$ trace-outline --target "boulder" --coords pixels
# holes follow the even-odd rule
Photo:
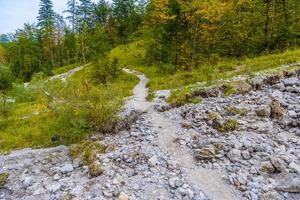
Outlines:
[[[63,173],[68,173],[73,171],[74,169],[74,167],[70,164],[65,164],[64,166],[60,168],[60,171]]]
[[[300,80],[296,77],[291,77],[293,78],[284,79],[283,82],[286,87],[289,86],[296,86],[300,85]]]
[[[271,111],[271,110],[270,106],[263,106],[261,107],[256,110],[255,111],[257,116],[262,117],[270,117]]]
[[[276,187],[277,190],[285,192],[298,193],[300,192],[300,176],[290,176],[286,178],[279,182],[279,183]]]
[[[259,90],[261,89],[264,83],[264,78],[260,76],[258,76],[254,77],[251,81],[251,84],[254,89]]]
[[[275,157],[271,157],[270,160],[272,164],[276,171],[280,172],[284,172],[285,170],[285,166],[283,162],[280,158]]]
[[[244,81],[234,81],[236,82],[232,82],[231,84],[236,94],[244,94],[248,93],[252,89],[251,85]]]
[[[292,162],[291,162],[288,167],[291,169],[292,169],[298,173],[299,175],[300,173],[300,165],[296,164],[298,163]]]
[[[243,151],[242,152],[242,157],[246,160],[247,160],[251,159],[251,155],[249,151],[247,150]]]
[[[195,152],[195,159],[199,161],[200,160],[207,160],[212,159],[216,156],[217,152],[217,149],[213,146],[207,146],[209,147],[204,147],[200,149],[196,149]]]
[[[270,85],[273,85],[279,83],[281,79],[281,75],[277,74],[276,75],[272,75],[266,78],[265,82]]]
[[[233,149],[229,151],[227,155],[228,158],[233,162],[240,161],[242,159],[241,152],[241,151],[237,149]]]
[[[276,170],[275,169],[271,162],[267,161],[261,163],[260,171],[268,173],[272,173]]]
[[[275,118],[277,119],[281,118],[284,114],[284,113],[283,109],[278,101],[279,100],[277,100],[274,98],[272,98],[272,102],[270,106],[271,110],[271,118]]]
[[[159,161],[157,157],[158,156],[153,156],[148,160],[148,164],[152,167],[156,167],[155,166],[159,165]]]
[[[122,191],[119,195],[118,199],[121,200],[129,200],[129,198],[127,194],[123,192]]]
[[[281,200],[281,198],[278,192],[273,191],[269,191],[271,192],[268,192],[264,194],[261,196],[261,200]]]

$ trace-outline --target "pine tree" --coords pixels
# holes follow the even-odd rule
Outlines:
[[[40,3],[39,16],[37,17],[38,21],[38,27],[42,29],[49,28],[49,27],[53,27],[54,19],[54,17],[53,4],[51,0],[40,0]]]
[[[91,1],[92,0],[79,0],[79,5],[77,7],[78,20],[80,24],[82,30],[84,24],[88,24],[90,28],[91,27],[93,23],[94,5]]]
[[[137,29],[140,22],[139,16],[138,15],[135,10],[135,1],[133,0],[113,0],[113,13],[118,23],[118,31],[120,36],[122,37],[126,37]]]
[[[110,8],[108,3],[104,0],[100,0],[96,7],[95,12],[96,17],[98,22],[99,22],[104,26],[106,26],[108,23],[109,16],[110,12]]]
[[[54,18],[55,14],[53,10],[53,4],[51,0],[40,0],[40,3],[39,16],[37,17],[38,21],[38,25],[40,37],[40,42],[42,50],[43,58],[42,58],[45,71],[49,72],[54,65]]]
[[[69,13],[69,17],[68,15],[66,18],[71,24],[72,29],[73,33],[74,33],[76,29],[76,25],[77,9],[77,5],[76,0],[68,0],[67,5],[68,9],[63,12],[68,13]]]

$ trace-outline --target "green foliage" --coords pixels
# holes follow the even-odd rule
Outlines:
[[[12,86],[12,81],[13,77],[11,72],[9,68],[5,67],[0,65],[0,92],[3,91],[10,89]]]
[[[232,85],[228,83],[226,85],[225,83],[222,87],[223,91],[225,96],[229,96],[235,93],[235,91]]]
[[[0,176],[0,189],[4,187],[7,182],[7,180],[9,177],[9,173],[5,172],[3,173],[1,173]]]
[[[77,144],[72,148],[70,150],[70,154],[74,159],[79,158],[84,165],[89,165],[93,163],[96,159],[97,154],[102,154],[106,151],[107,147],[101,144],[96,142],[84,141]]]
[[[95,71],[94,76],[95,80],[102,84],[106,84],[114,80],[119,76],[120,72],[119,64],[118,63],[118,59],[114,57],[112,60],[106,59],[108,58],[99,59],[97,63],[94,64]]]
[[[199,98],[191,96],[192,90],[192,88],[186,87],[182,89],[175,90],[176,92],[171,93],[171,95],[167,100],[167,102],[176,107],[179,106],[181,106],[188,103],[197,104],[201,102],[201,100]]]
[[[247,111],[245,108],[241,108],[241,109],[236,107],[232,107],[228,106],[230,107],[225,107],[225,111],[229,114],[234,115],[240,115],[242,116],[246,115]]]
[[[224,124],[220,124],[217,128],[218,131],[223,132],[230,132],[236,130],[239,124],[235,119],[228,119]]]
[[[37,93],[38,92],[29,88],[25,88],[24,85],[25,84],[14,84],[12,89],[9,94],[14,97],[16,103],[31,102],[36,101],[37,97],[36,98]]]
[[[153,92],[149,92],[148,97],[147,95],[146,100],[150,102],[154,100],[155,96],[155,93]]]
[[[0,116],[5,118],[9,117],[10,113],[11,114],[13,107],[13,103],[8,101],[10,100],[6,98],[8,97],[4,96],[0,96],[1,97],[0,106]]]
[[[157,69],[158,69],[158,73],[164,75],[174,75],[176,73],[177,69],[178,68],[174,65],[170,64],[159,63]]]
[[[143,40],[139,40],[128,44],[126,45],[121,45],[111,50],[108,55],[109,59],[112,59],[117,58],[119,62],[119,67],[123,68],[124,67],[133,67],[141,65],[145,62],[146,51],[145,46],[146,45],[144,41]]]
[[[103,172],[103,170],[100,164],[95,162],[97,159],[97,155],[105,153],[107,147],[97,142],[83,141],[76,145],[70,150],[70,154],[74,159],[76,158],[80,159],[81,163],[88,166],[90,176],[95,177],[100,176]]]
[[[55,75],[61,74],[69,71],[81,65],[74,63],[76,64],[67,65],[69,66],[59,67],[52,70],[52,74]]]
[[[120,71],[117,77],[106,85],[97,83],[94,77],[96,68],[92,65],[88,65],[82,70],[77,72],[65,82],[58,80],[47,81],[42,80],[31,83],[26,89],[21,85],[15,85],[16,88],[11,91],[10,95],[17,100],[10,111],[10,115],[6,118],[0,118],[0,151],[7,151],[20,148],[29,147],[38,147],[42,146],[46,147],[59,145],[61,144],[68,145],[76,143],[82,140],[88,135],[105,128],[117,120],[116,114],[121,107],[126,96],[130,96],[132,88],[138,83],[138,79],[134,76]],[[24,97],[28,92],[34,99],[28,98]]]

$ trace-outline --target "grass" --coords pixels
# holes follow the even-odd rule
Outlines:
[[[218,131],[223,132],[230,132],[236,130],[239,124],[235,119],[229,119],[223,124],[218,126],[217,129]]]
[[[0,189],[4,187],[6,183],[9,176],[9,174],[5,172],[1,174],[0,175]]]
[[[78,64],[76,63],[74,64],[72,64],[67,66],[56,68],[52,70],[52,74],[55,75],[61,74],[69,71],[81,65]]]
[[[102,174],[103,172],[103,170],[100,164],[96,162],[98,153],[99,154],[104,154],[107,148],[107,147],[100,144],[96,142],[84,141],[85,142],[81,142],[75,146],[75,147],[70,150],[70,154],[74,159],[76,158],[80,159],[81,163],[84,165],[88,166],[90,176],[95,177],[96,177]]]
[[[17,92],[13,91],[9,92],[13,98],[21,93],[26,93],[34,94],[34,98],[27,99],[22,97],[15,103],[10,104],[10,113],[8,117],[0,116],[0,152],[8,152],[15,149],[19,149],[29,147],[35,148],[56,146],[61,144],[68,145],[80,142],[88,135],[100,130],[101,127],[116,119],[116,114],[121,108],[125,97],[132,95],[131,90],[138,83],[138,79],[135,76],[127,74],[121,71],[119,75],[116,79],[105,85],[97,83],[94,79],[94,68],[91,64],[86,66],[83,70],[77,72],[65,82],[58,80],[49,81],[41,80],[31,84],[26,88],[18,86]],[[42,91],[47,91],[50,95],[48,96]]]
[[[150,80],[147,86],[148,86],[150,93],[158,90],[173,89],[173,92],[168,100],[171,103],[178,104],[191,103],[190,100],[186,101],[186,96],[191,94],[196,88],[199,88],[199,83],[205,83],[200,87],[205,86],[214,85],[221,80],[226,80],[238,75],[251,75],[258,72],[264,72],[268,74],[269,70],[276,71],[281,65],[293,63],[300,61],[300,49],[294,49],[288,50],[282,53],[263,55],[255,58],[237,59],[223,59],[223,61],[210,65],[205,63],[198,68],[195,68],[189,71],[178,70],[171,73],[167,73],[161,70],[161,67],[156,65],[150,66],[146,66],[145,62],[146,58],[146,48],[147,44],[143,40],[139,40],[126,45],[119,46],[112,50],[109,55],[110,58],[116,58],[120,61],[121,65],[143,72]],[[233,91],[232,88],[227,88],[226,94],[231,95]],[[195,100],[196,103],[199,100]]]

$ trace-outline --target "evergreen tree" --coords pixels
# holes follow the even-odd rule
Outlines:
[[[80,25],[81,30],[86,23],[89,27],[92,27],[93,23],[94,13],[94,4],[90,1],[92,0],[79,0],[79,5],[77,7],[78,21],[80,24]]]
[[[108,23],[109,16],[110,12],[110,8],[108,3],[104,0],[100,0],[96,7],[95,12],[96,17],[97,21],[103,25],[104,26],[106,26]]]
[[[48,27],[53,27],[54,19],[54,17],[53,4],[51,0],[40,0],[40,3],[39,16],[37,17],[38,21],[38,27],[42,29],[44,29]]]
[[[69,13],[69,17],[68,15],[66,18],[71,24],[72,30],[74,33],[76,29],[76,25],[77,11],[77,5],[76,0],[68,0],[67,4],[67,8],[69,8],[65,11],[63,12]]]
[[[116,19],[117,19],[119,36],[122,37],[126,37],[132,33],[137,29],[140,22],[140,19],[135,9],[135,1],[133,0],[113,0],[113,13]]]

